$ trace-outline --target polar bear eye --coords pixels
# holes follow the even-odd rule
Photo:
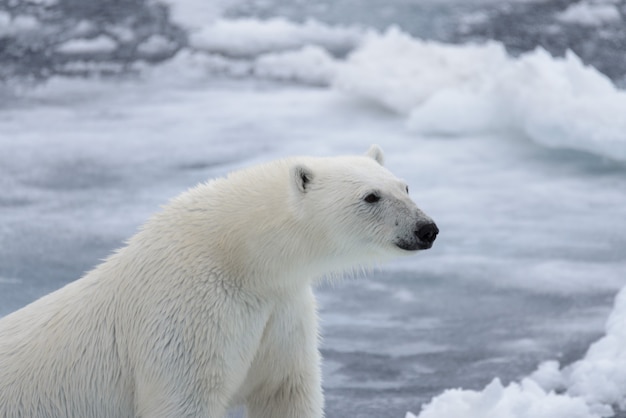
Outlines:
[[[405,187],[407,195],[409,193],[409,189],[408,185],[406,186]]]
[[[374,193],[369,193],[364,199],[365,202],[370,203],[374,203],[379,201],[380,200],[380,196]]]

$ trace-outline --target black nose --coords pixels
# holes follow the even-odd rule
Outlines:
[[[435,223],[429,223],[419,227],[415,233],[418,238],[425,243],[433,243],[435,240],[439,231],[439,230]]]

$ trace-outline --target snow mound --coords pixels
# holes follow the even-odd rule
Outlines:
[[[254,65],[254,74],[260,77],[278,80],[293,81],[317,85],[328,85],[331,81],[336,71],[337,63],[327,51],[317,46],[307,46],[296,51],[290,51],[265,54],[256,59]]]
[[[300,24],[280,18],[265,20],[244,18],[240,19],[221,19],[190,35],[190,43],[196,49],[207,52],[221,54],[228,57],[254,57],[264,53],[279,52],[301,48],[307,45],[317,45],[334,54],[345,54],[356,46],[362,37],[362,33],[359,29],[347,27],[334,27],[312,20]]]
[[[620,292],[616,298],[615,305],[606,325],[606,335],[590,346],[584,358],[561,370],[558,361],[543,362],[530,377],[504,387],[498,379],[494,379],[483,391],[477,391],[454,389],[445,391],[423,407],[419,417],[407,412],[406,418],[455,418],[460,416],[467,418],[595,418],[614,416],[613,405],[622,410],[626,409],[626,325],[626,286]]]
[[[436,397],[428,404],[423,407],[419,417],[407,412],[406,418],[556,418],[599,418],[603,416],[592,412],[583,399],[544,391],[538,384],[529,379],[524,379],[520,384],[512,383],[505,387],[501,383],[499,379],[495,379],[480,392],[468,390],[451,389]]]
[[[417,40],[393,27],[384,34],[368,34],[360,48],[353,52],[337,74],[335,85],[339,88],[378,102],[399,113],[407,114],[427,101],[441,91],[481,78],[488,80],[492,72],[506,64],[507,55],[503,47],[496,43],[488,43],[483,46],[463,45],[451,45],[434,42]]]
[[[110,53],[117,48],[117,43],[109,37],[101,35],[92,39],[75,39],[69,40],[59,46],[58,51],[63,53],[72,54],[99,53]]]
[[[616,405],[622,410],[626,409],[626,287],[617,295],[614,308],[606,323],[606,335],[590,346],[584,358],[561,370],[558,363],[554,361],[543,363],[531,377],[547,390],[565,390],[567,394],[583,398],[589,404],[596,408]]]
[[[172,41],[159,34],[156,34],[151,36],[140,44],[137,48],[139,53],[145,56],[152,56],[161,54],[169,50],[175,49],[176,47]]]
[[[554,58],[541,48],[516,58],[509,57],[501,44],[493,43],[478,45],[451,45],[417,40],[393,27],[384,34],[369,34],[361,44],[338,69],[334,83],[337,88],[380,104],[407,117],[408,127],[418,133],[436,135],[461,135],[505,132],[525,136],[544,146],[581,150],[626,162],[626,93],[617,89],[608,78],[591,67],[585,66],[575,54],[568,52],[564,58]]]
[[[569,5],[564,11],[556,15],[556,19],[561,22],[568,23],[578,24],[586,26],[591,26],[598,27],[604,24],[618,22],[621,20],[620,12],[617,6],[613,4],[591,3],[584,1],[583,1]]]
[[[293,82],[317,86],[325,86],[329,85],[335,72],[337,63],[325,50],[315,46],[307,46],[297,50],[263,54],[252,60],[225,57],[219,54],[208,54],[186,51],[180,53],[172,60],[156,69],[153,69],[151,73],[162,78],[172,78],[173,73],[179,78],[181,74],[188,78],[204,78],[207,73],[225,75],[233,78],[254,77],[271,80]]]

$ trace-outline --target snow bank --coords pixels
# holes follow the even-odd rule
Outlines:
[[[600,418],[601,416],[591,411],[584,401],[580,398],[560,395],[553,392],[546,392],[536,383],[529,379],[524,379],[520,384],[512,383],[505,387],[501,383],[499,379],[495,379],[480,392],[475,391],[454,389],[448,390],[436,397],[428,404],[423,407],[419,417],[407,412],[406,418],[556,418]]]
[[[254,76],[258,78],[320,86],[325,86],[329,85],[336,70],[337,61],[323,49],[316,46],[307,46],[297,50],[263,54],[252,60],[225,57],[219,54],[205,54],[196,52],[184,51],[178,54],[176,58],[158,68],[151,71],[152,75],[158,74],[162,78],[174,75],[176,79],[181,76],[189,78],[205,78],[207,73],[225,75],[229,77],[238,78]]]
[[[583,398],[587,403],[595,408],[617,405],[622,410],[626,409],[626,287],[620,291],[616,298],[615,305],[606,325],[606,335],[591,346],[583,359],[560,370],[558,362],[554,361],[543,363],[531,377],[547,390],[564,390],[567,394]]]
[[[614,309],[609,318],[606,325],[606,335],[591,346],[583,359],[564,370],[565,380],[569,393],[583,397],[592,404],[616,404],[622,409],[626,409],[626,287],[617,296]]]
[[[105,35],[101,35],[92,39],[72,39],[67,41],[59,46],[58,51],[63,53],[72,54],[108,53],[114,51],[117,47],[117,43]]]
[[[561,22],[577,24],[588,26],[600,26],[608,23],[619,22],[621,19],[620,13],[616,5],[609,2],[597,2],[591,3],[587,1],[582,1],[570,5],[563,11],[557,14],[555,18]]]
[[[269,54],[264,54],[255,60],[253,72],[260,77],[278,80],[294,81],[318,85],[328,85],[331,81],[335,73],[338,64],[326,50],[316,46],[307,46],[303,48],[295,51],[281,52]]]
[[[626,286],[620,292],[616,298],[615,305],[606,325],[606,335],[590,346],[584,358],[560,370],[558,361],[549,361],[542,363],[530,377],[504,387],[498,379],[494,379],[483,391],[477,391],[454,389],[445,391],[423,407],[419,417],[407,412],[406,418],[455,418],[461,416],[465,418],[597,418],[614,416],[613,406],[617,406],[623,411],[626,407]]]
[[[337,87],[380,103],[399,113],[407,114],[440,92],[462,85],[467,82],[482,79],[487,82],[493,72],[505,65],[508,59],[505,50],[499,43],[489,43],[483,46],[465,45],[451,45],[417,40],[393,27],[384,34],[370,34],[365,40],[361,48],[352,53],[340,70],[335,81]]]
[[[137,49],[139,53],[145,56],[159,55],[167,51],[175,49],[176,45],[172,41],[161,35],[156,34],[151,36],[139,45]]]
[[[217,53],[230,57],[253,57],[265,53],[299,49],[306,45],[317,45],[335,54],[344,54],[355,47],[363,35],[360,29],[347,27],[332,27],[313,20],[308,20],[301,24],[278,18],[263,20],[245,18],[231,20],[221,19],[195,33],[190,36],[191,45],[195,48],[210,53]]]
[[[507,132],[524,135],[545,146],[582,150],[619,160],[626,160],[626,93],[617,89],[609,79],[593,68],[585,66],[577,56],[570,52],[563,58],[554,58],[541,48],[514,59],[509,57],[500,44],[492,43],[481,45],[449,45],[417,40],[394,28],[383,34],[370,34],[338,69],[334,83],[337,88],[379,103],[407,117],[409,128],[419,133],[441,135],[465,135],[479,133]]]

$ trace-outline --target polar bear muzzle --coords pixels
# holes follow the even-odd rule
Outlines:
[[[401,249],[409,251],[423,250],[431,248],[439,232],[437,225],[431,221],[426,222],[419,222],[415,225],[414,236],[409,239],[401,239],[396,242],[396,245]]]

